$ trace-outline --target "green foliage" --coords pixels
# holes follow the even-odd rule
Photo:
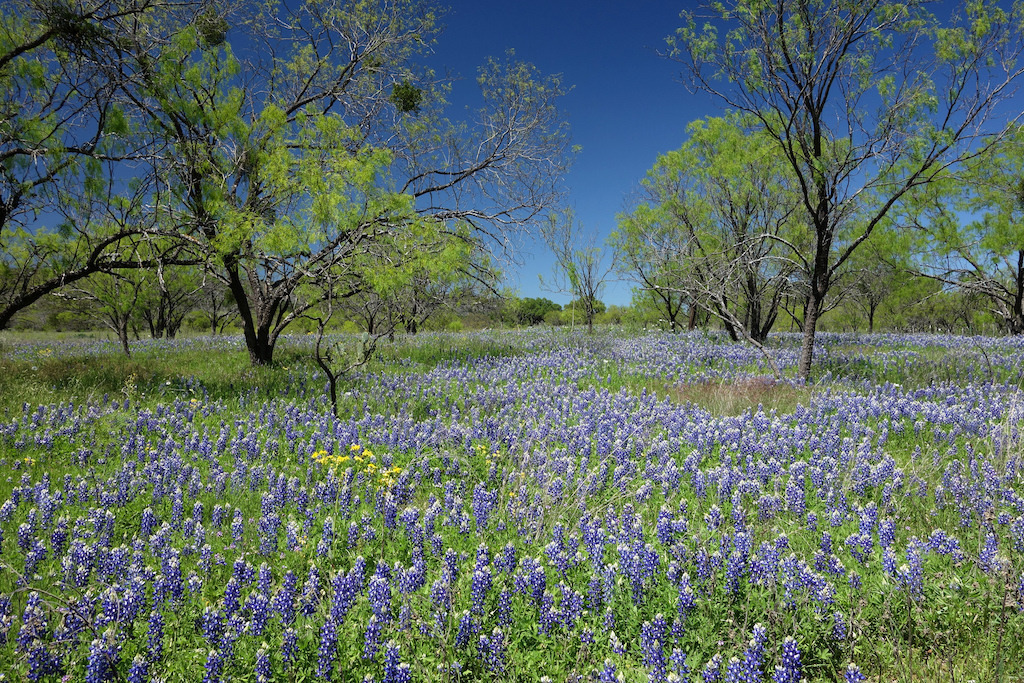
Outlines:
[[[277,367],[251,368],[238,344],[149,348],[128,359],[81,349],[5,344],[0,362],[0,416],[12,426],[67,410],[61,433],[39,429],[47,444],[0,439],[0,457],[13,473],[0,499],[44,480],[70,481],[77,499],[60,503],[61,516],[94,515],[95,490],[140,459],[158,459],[162,447],[188,454],[190,478],[214,483],[194,489],[213,562],[204,566],[201,552],[180,552],[182,579],[197,574],[180,600],[156,603],[164,618],[164,649],[149,673],[191,679],[204,669],[206,648],[181,645],[201,642],[203,607],[219,608],[236,560],[269,566],[275,595],[287,570],[304,579],[313,563],[319,568],[321,595],[313,615],[299,615],[297,658],[286,666],[276,655],[284,627],[272,617],[261,635],[241,632],[224,674],[249,680],[258,648],[271,646],[273,675],[302,681],[316,678],[320,626],[332,604],[332,580],[364,557],[367,579],[379,564],[411,571],[422,557],[427,587],[436,580],[450,588],[450,621],[437,627],[426,587],[394,595],[391,629],[411,636],[401,642],[402,661],[422,680],[561,680],[593,676],[606,658],[630,681],[649,675],[640,643],[643,624],[661,613],[672,623],[680,603],[672,563],[690,568],[702,556],[703,575],[689,574],[698,602],[669,642],[684,652],[694,674],[715,654],[742,657],[756,622],[768,630],[761,668],[767,677],[781,659],[777,646],[785,635],[797,638],[804,680],[839,681],[851,659],[882,680],[1011,680],[1023,664],[1024,623],[1017,608],[1020,561],[1011,501],[983,498],[991,520],[955,501],[970,482],[1014,491],[1018,483],[987,481],[999,434],[981,435],[946,415],[960,409],[957,401],[987,401],[1006,388],[988,384],[985,392],[930,385],[929,371],[956,363],[977,370],[985,361],[949,339],[893,338],[885,345],[850,346],[851,337],[826,339],[831,369],[850,373],[817,387],[741,379],[677,384],[644,362],[625,362],[623,351],[657,352],[667,344],[696,342],[672,335],[614,340],[535,331],[476,335],[422,335],[387,346],[360,384],[346,385],[342,420],[324,419],[323,390],[300,337],[281,345]],[[554,495],[537,461],[558,458],[563,444],[519,450],[496,439],[459,437],[413,449],[369,443],[345,427],[390,420],[402,425],[458,424],[455,412],[497,426],[540,407],[503,403],[525,383],[550,382],[548,402],[566,396],[567,433],[594,440],[594,451],[568,456],[591,490]],[[745,430],[804,430],[808,414],[831,427],[827,434],[806,436],[817,444],[861,438],[894,473],[884,487],[870,482],[878,467],[841,448],[806,468],[845,496],[843,504],[808,492],[803,502],[813,518],[790,508],[787,475],[769,471],[777,460],[747,456],[764,471],[728,496],[697,476],[743,466]],[[665,449],[672,441],[656,433],[629,443],[654,444],[669,467],[692,467],[694,475],[652,486],[650,477],[600,471],[611,455],[598,444],[611,422],[591,422],[578,407],[591,401],[663,411],[698,435],[711,434],[716,442]],[[336,483],[357,497],[301,511],[292,500],[281,507],[282,522],[304,530],[288,546],[261,558],[259,522],[267,496],[249,468],[232,484],[229,477],[246,457],[305,488],[323,492]],[[509,594],[507,670],[501,675],[488,671],[475,642],[456,647],[457,617],[471,605],[473,562],[482,542],[489,552],[493,580],[480,614],[483,624],[499,618],[498,593]],[[538,602],[496,560],[507,545],[540,563],[554,611],[568,608],[569,588],[582,593],[602,568],[614,579],[599,609],[581,609],[572,625],[540,630]],[[626,516],[659,564],[642,600],[635,602],[623,566],[613,567],[617,544],[602,533],[606,563],[591,570],[588,543],[577,533],[584,514],[605,530]],[[29,589],[45,591],[48,616],[97,585],[100,595],[117,588],[93,582],[73,594],[51,579],[64,570],[51,556],[41,560],[38,578],[19,575],[24,553],[14,532],[5,535],[0,591],[11,600],[10,619],[20,620]],[[413,525],[388,527],[374,506],[392,502],[390,491],[401,492],[401,510],[438,511],[435,532],[460,560],[458,576],[444,582],[442,558],[414,550]],[[338,629],[336,666],[355,679],[380,673],[380,659],[361,656],[370,609],[364,588]],[[146,506],[161,520],[174,520],[174,495],[151,496],[150,486],[110,506],[112,547],[130,549]],[[859,560],[852,554],[868,508],[895,525],[896,572],[885,572],[878,542]],[[904,545],[928,539],[936,528],[961,541],[957,553],[924,552],[922,596],[914,599],[907,588]],[[684,352],[687,373],[703,371],[743,350],[708,338]],[[117,672],[146,650],[146,611],[121,637]],[[496,388],[475,374],[510,356],[533,371]],[[487,529],[474,534],[469,495],[478,487],[498,497]],[[722,547],[750,541],[738,591],[729,588]],[[68,680],[84,679],[90,633],[77,647],[61,650]],[[216,506],[235,508],[245,521],[239,542],[206,515]],[[0,645],[0,657],[11,674],[24,677],[29,665],[12,637]],[[8,508],[5,530],[37,522],[30,498]],[[978,564],[979,551],[991,532],[1005,570],[987,571]],[[797,575],[775,570],[759,581],[755,570],[791,557],[808,559]],[[171,548],[191,547],[193,536],[169,524],[165,533]],[[893,397],[926,412],[878,413]],[[553,567],[563,538],[576,551],[564,570]],[[137,561],[158,575],[161,559],[145,548]],[[450,502],[441,510],[435,476],[451,484]],[[335,541],[318,550],[327,516],[332,516]],[[873,383],[881,379],[921,383],[921,391]],[[529,364],[531,358],[566,358],[565,365]],[[466,515],[467,531],[448,521],[452,511]],[[672,520],[667,538],[658,521],[663,512]],[[639,450],[628,462],[652,460],[653,453]],[[1010,357],[1013,345],[984,340]],[[707,522],[714,514],[728,520],[717,531]],[[223,431],[225,444],[199,456]],[[859,477],[855,487],[828,467]],[[813,456],[796,448],[791,455],[800,464]],[[230,495],[214,490],[226,472]],[[346,539],[348,516],[361,533]],[[101,620],[98,610],[83,612],[91,625]],[[850,627],[837,637],[836,614]],[[460,676],[438,668],[459,662]],[[445,380],[450,369],[466,381]],[[876,523],[868,538],[883,538]]]
[[[817,321],[848,260],[884,221],[892,206],[907,194],[977,155],[977,134],[990,122],[994,131],[1002,129],[1000,105],[1020,75],[1018,58],[1024,48],[1024,4],[1017,1],[1009,12],[994,2],[970,2],[953,9],[948,20],[940,21],[925,2],[778,2],[734,0],[709,4],[710,20],[691,10],[683,13],[683,25],[669,41],[671,54],[683,62],[693,84],[733,108],[757,118],[798,183],[801,218],[813,235],[812,248],[801,260],[807,283],[800,374],[809,378]]]
[[[390,101],[400,113],[419,113],[424,95],[422,90],[409,82],[408,80],[404,80],[400,83],[393,84],[390,97]]]
[[[688,141],[680,148],[660,156],[641,182],[643,198],[631,211],[618,215],[618,228],[609,238],[625,274],[650,293],[652,303],[663,310],[662,317],[678,328],[683,304],[699,306],[734,327],[743,326],[755,340],[763,340],[773,326],[783,294],[791,288],[801,251],[808,241],[806,224],[794,216],[794,210],[799,202],[795,182],[784,160],[778,156],[776,143],[751,116],[731,115],[695,121],[687,127]]]
[[[505,304],[505,316],[511,324],[520,325],[535,325],[543,322],[549,313],[561,311],[562,307],[546,298],[527,297],[522,299],[516,298],[508,300]]]

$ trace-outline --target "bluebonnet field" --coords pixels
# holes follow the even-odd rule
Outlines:
[[[8,376],[0,414],[0,650],[0,677],[7,680],[404,681],[714,681],[1020,680],[1024,664],[1024,470],[1021,339],[821,335],[819,378],[812,387],[768,382],[756,351],[707,335],[574,335],[547,330],[404,338],[344,386],[336,419],[303,338],[289,339],[275,369],[245,370],[240,340],[229,338],[139,343],[129,364],[105,343],[6,343],[0,373]],[[200,362],[234,359],[239,371],[229,382],[204,374]],[[779,336],[772,348],[782,368],[795,366],[798,339]],[[753,407],[725,410],[723,399],[740,392]],[[102,373],[107,366],[127,368],[113,383]]]

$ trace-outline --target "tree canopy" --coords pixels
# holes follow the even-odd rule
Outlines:
[[[798,188],[802,212],[813,236],[806,257],[808,276],[799,375],[809,377],[817,322],[824,302],[841,269],[902,196],[983,150],[989,135],[1005,129],[994,115],[999,104],[1009,97],[1020,74],[1024,14],[1018,1],[1010,11],[991,1],[970,2],[956,8],[948,18],[938,19],[924,2],[785,0],[770,2],[731,0],[683,13],[683,24],[671,41],[670,55],[681,62],[690,86],[712,94],[730,108],[756,118],[792,171]]]
[[[5,176],[0,229],[6,255],[0,277],[0,326],[47,291],[93,273],[181,264],[200,265],[224,283],[234,302],[253,364],[270,363],[277,337],[290,324],[323,301],[369,293],[386,298],[424,277],[442,280],[460,277],[491,284],[495,277],[494,261],[517,231],[531,230],[536,217],[559,204],[562,176],[573,154],[557,102],[565,90],[558,77],[545,75],[510,54],[480,66],[481,107],[466,121],[450,121],[443,117],[447,84],[417,62],[439,34],[437,8],[419,0],[342,3],[319,0],[280,4],[241,0],[219,4],[100,1],[75,6],[63,20],[46,14],[52,3],[25,1],[26,12],[42,25],[5,13],[0,77],[8,87],[3,105],[14,124],[4,129]],[[69,218],[56,230],[40,226],[29,200]],[[21,231],[16,220],[30,215],[36,225]],[[36,140],[58,140],[43,148]]]

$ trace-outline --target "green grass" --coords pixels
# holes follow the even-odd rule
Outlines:
[[[0,358],[0,419],[28,419],[37,404],[99,404],[102,397],[129,399],[132,407],[83,416],[80,431],[46,446],[17,446],[0,435],[0,462],[8,468],[10,481],[0,484],[0,504],[26,474],[33,483],[48,475],[58,490],[67,474],[74,488],[114,481],[128,440],[141,435],[146,447],[129,452],[137,475],[168,441],[203,483],[192,495],[188,478],[177,481],[157,500],[147,488],[124,507],[108,506],[117,515],[113,545],[133,543],[145,507],[165,521],[174,516],[173,487],[186,492],[187,507],[200,502],[209,521],[211,507],[227,503],[247,520],[244,541],[236,548],[225,526],[222,536],[208,523],[206,541],[227,561],[204,572],[195,553],[182,558],[183,573],[202,572],[204,584],[196,595],[166,610],[164,676],[184,680],[201,676],[208,647],[195,628],[205,605],[219,603],[235,557],[272,564],[276,587],[286,569],[304,579],[310,563],[321,567],[323,582],[364,556],[371,572],[378,562],[410,564],[413,549],[404,530],[386,530],[380,519],[382,476],[365,461],[309,462],[305,445],[332,443],[316,420],[326,407],[308,350],[297,343],[280,346],[273,367],[251,368],[243,350],[154,350],[123,355]],[[805,503],[819,514],[818,531],[809,531],[803,518],[784,510],[767,520],[758,519],[756,495],[782,495],[785,481],[781,476],[756,493],[745,492],[737,499],[748,513],[753,548],[787,534],[789,551],[810,561],[826,529],[849,574],[831,578],[836,588],[834,608],[824,609],[803,593],[788,607],[783,585],[727,591],[722,570],[714,572],[679,641],[697,668],[713,653],[741,656],[757,620],[773,635],[792,634],[799,639],[807,681],[838,681],[848,660],[857,661],[870,681],[1020,681],[1024,663],[1024,625],[1011,576],[977,570],[972,561],[927,555],[925,596],[917,601],[881,570],[878,544],[863,568],[841,549],[858,524],[852,517],[830,526],[825,502],[809,491]],[[548,587],[558,603],[560,581],[583,592],[590,574],[585,562],[561,576],[550,567],[545,548],[558,525],[574,534],[585,511],[571,488],[560,497],[551,493],[552,472],[537,463],[556,452],[521,452],[478,438],[467,449],[461,442],[425,447],[421,452],[359,444],[375,451],[377,464],[398,467],[412,483],[400,509],[441,507],[441,514],[469,510],[477,485],[495,492],[499,501],[485,538],[492,554],[511,542],[523,557],[536,556],[548,568]],[[518,627],[536,621],[536,609],[523,595],[513,597],[509,671],[501,677],[472,664],[462,677],[438,674],[437,664],[473,660],[473,647],[456,649],[457,617],[470,603],[472,561],[481,537],[437,522],[445,545],[468,557],[452,590],[454,608],[442,634],[430,641],[403,635],[403,660],[415,663],[415,680],[529,681],[546,674],[556,680],[587,679],[607,656],[628,680],[647,680],[637,649],[643,625],[659,612],[672,616],[676,608],[676,590],[666,579],[652,583],[647,603],[635,606],[624,583],[611,604],[627,656],[612,653],[602,611],[586,613],[578,622],[595,633],[595,643],[584,643],[575,635]],[[445,364],[523,355],[551,341],[477,335],[433,336],[399,340],[364,369],[368,376],[345,379],[340,429],[364,413],[424,421],[454,404],[466,416],[475,386],[424,384],[424,373]],[[377,537],[347,547],[348,523],[336,504],[319,506],[297,549],[264,557],[258,551],[263,484],[254,488],[245,479],[225,497],[214,490],[214,465],[184,444],[202,434],[214,441],[224,431],[259,435],[259,450],[246,467],[246,477],[265,467],[310,488],[347,477],[360,501],[352,504],[352,522],[368,517]],[[825,386],[797,386],[765,380],[672,382],[643,375],[640,368],[600,362],[611,341],[599,338],[582,342],[597,360],[581,380],[549,370],[552,392],[591,389],[649,395],[706,409],[708,422],[764,407],[782,419],[834,393],[867,391],[855,382],[871,375],[871,365]],[[899,518],[899,565],[909,536],[925,539],[937,527],[959,534],[965,554],[976,557],[984,535],[977,525],[961,529],[958,505],[937,509],[933,497],[947,470],[971,446],[982,460],[998,467],[1024,455],[1018,443],[1000,459],[989,458],[991,442],[969,435],[933,437],[931,424],[914,434],[915,415],[902,419],[902,434],[884,414],[865,423],[872,431],[891,430],[884,451],[902,472],[889,514]],[[702,497],[689,477],[667,493],[657,484],[641,496],[645,481],[640,477],[586,497],[586,511],[598,518],[632,507],[648,539],[661,554],[662,572],[672,560],[720,548],[725,535],[707,530],[703,521],[714,505],[729,520],[734,499],[718,500],[713,484]],[[340,636],[336,678],[354,682],[378,668],[361,657],[363,630],[371,609],[364,598],[353,609]],[[27,596],[10,558],[22,559],[14,531],[28,519],[28,505],[21,505],[4,529],[1,592],[13,596],[17,621]],[[319,622],[308,620],[301,635],[301,657],[288,681],[311,680],[316,666]],[[663,506],[689,521],[676,546],[665,546],[651,537]],[[291,447],[280,422],[272,425],[256,415],[265,408],[305,411],[294,426],[301,434]],[[230,676],[249,681],[259,639],[243,638]],[[55,605],[64,569],[52,562],[29,584],[52,592]],[[414,629],[430,621],[431,602],[424,590],[409,599]],[[852,507],[885,501],[881,486],[855,492],[840,481]],[[996,525],[1005,555],[1018,574],[1024,562],[1005,525]],[[720,445],[701,457],[700,470],[710,474],[735,455]],[[336,541],[324,557],[315,551],[326,516],[334,518]],[[0,658],[18,676],[27,671],[9,636]],[[932,371],[889,365],[893,379],[911,384]],[[839,642],[831,637],[832,611],[841,611],[850,628],[850,636]],[[230,446],[215,455],[216,467],[232,473],[240,462]],[[108,508],[94,500],[65,511],[82,520]],[[123,651],[128,659],[145,646],[141,621]],[[289,503],[281,523],[302,526],[305,516]],[[71,680],[84,677],[85,648],[78,650]],[[513,588],[511,577],[495,572],[494,591]],[[178,402],[174,418],[155,417],[155,410]],[[276,648],[282,634],[276,625],[262,639]],[[845,439],[861,426],[851,416],[840,432]],[[374,394],[382,374],[398,389]],[[430,557],[428,587],[437,577],[438,558]],[[775,639],[767,656],[769,674],[778,656]],[[853,570],[864,580],[859,590],[847,584]],[[455,490],[452,508],[443,503],[448,483]],[[680,463],[692,453],[686,448],[671,455]],[[171,536],[180,546],[183,533],[173,529]],[[487,610],[497,610],[493,592]],[[335,455],[348,454],[339,441]]]

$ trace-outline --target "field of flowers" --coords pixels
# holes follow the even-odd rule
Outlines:
[[[249,370],[238,338],[137,343],[130,361],[103,343],[5,343],[0,349],[0,571],[0,680],[99,681],[704,681],[1024,681],[1024,343],[1014,339],[822,335],[818,378],[812,386],[770,381],[756,351],[714,336],[600,332],[594,336],[532,330],[402,338],[344,385],[335,417],[304,337],[287,340],[274,368]],[[800,340],[780,335],[771,346],[780,366],[792,371]]]

